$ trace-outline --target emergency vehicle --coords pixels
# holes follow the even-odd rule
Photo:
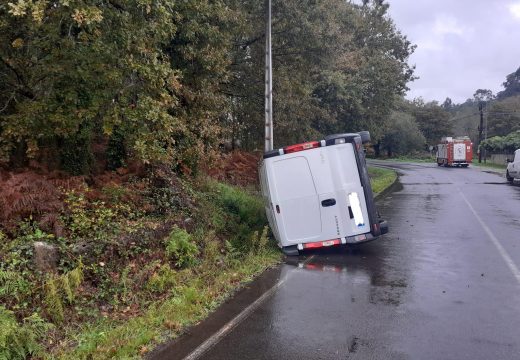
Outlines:
[[[436,161],[438,166],[453,167],[451,166],[462,167],[468,167],[473,158],[473,144],[468,136],[462,137],[443,137],[440,144],[437,145]]]

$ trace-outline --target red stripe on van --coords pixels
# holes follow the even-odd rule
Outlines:
[[[301,151],[320,147],[320,142],[316,141],[311,141],[313,142],[309,142],[288,146],[284,148],[283,149],[285,154],[287,154]]]
[[[341,243],[340,239],[332,239],[334,240],[323,241],[308,243],[303,244],[303,249],[317,248],[329,246],[338,245]]]

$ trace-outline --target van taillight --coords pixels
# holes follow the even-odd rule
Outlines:
[[[288,146],[284,148],[283,147],[284,153],[285,154],[287,154],[301,151],[320,147],[320,142],[316,141],[312,141],[314,142],[309,142]]]

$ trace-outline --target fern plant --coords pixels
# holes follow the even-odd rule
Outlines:
[[[24,319],[22,324],[18,323],[13,313],[0,305],[0,359],[25,359],[29,356],[38,357],[42,350],[39,341],[50,328],[52,325],[47,323],[36,313]]]
[[[55,275],[50,275],[47,280],[44,287],[45,291],[44,302],[47,311],[52,320],[57,323],[61,323],[64,318],[64,311],[65,303],[66,301],[69,305],[73,303],[75,299],[76,292],[83,280],[83,270],[84,266],[81,260],[80,260],[77,267],[69,272],[66,273],[59,276]]]
[[[166,253],[168,257],[175,259],[175,263],[178,267],[189,266],[195,265],[197,261],[197,256],[199,253],[197,246],[192,241],[190,234],[185,231],[184,229],[174,228],[167,239],[166,246]]]
[[[18,301],[23,297],[30,295],[31,291],[31,284],[18,272],[14,271],[4,270],[0,268],[0,297],[14,297]]]

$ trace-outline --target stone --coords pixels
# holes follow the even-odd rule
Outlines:
[[[43,242],[36,242],[33,244],[34,264],[37,269],[43,272],[51,272],[56,270],[58,265],[59,260],[59,256],[58,249],[54,245]]]

